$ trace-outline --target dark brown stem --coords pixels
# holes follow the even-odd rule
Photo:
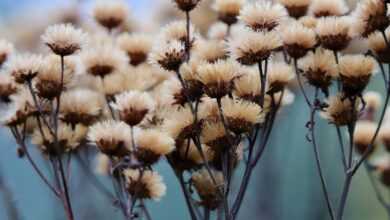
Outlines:
[[[304,88],[303,85],[301,78],[301,76],[299,72],[298,65],[298,60],[296,59],[294,59],[294,66],[297,78],[298,84],[302,94],[303,94],[305,100],[308,106],[311,106],[311,104]]]
[[[190,49],[191,45],[190,38],[190,12],[188,11],[186,11],[186,34],[187,32],[186,37],[185,47],[186,57],[186,61],[187,63],[190,59]]]
[[[185,197],[186,204],[190,214],[191,220],[197,220],[196,214],[195,213],[194,208],[191,201],[191,195],[189,194],[185,184],[184,178],[182,173],[177,173],[179,172],[175,171],[177,177],[179,181],[180,186]]]
[[[21,138],[19,132],[18,132],[16,127],[14,128],[10,128],[11,131],[15,139],[19,146],[21,146],[29,162],[33,168],[34,170],[42,180],[49,188],[58,198],[61,198],[61,194],[50,182],[45,176],[34,161],[28,150],[28,149],[24,142],[21,141]]]
[[[341,133],[341,131],[340,127],[336,126],[335,125],[336,129],[339,143],[339,145],[341,152],[341,157],[343,165],[344,171],[348,170],[347,169],[346,153],[345,152],[343,140]]]
[[[328,190],[321,163],[320,156],[318,148],[316,141],[315,130],[315,118],[316,112],[320,109],[319,105],[318,94],[318,89],[315,90],[315,95],[313,103],[313,105],[309,105],[312,107],[311,108],[310,120],[308,124],[308,128],[311,136],[310,141],[312,143],[313,147],[316,164],[317,170],[319,174],[321,183],[322,190],[325,198],[329,214],[332,220],[334,220],[334,212],[331,201],[329,197],[329,193]]]
[[[262,62],[259,62],[258,65],[260,81],[261,86],[260,91],[260,106],[263,107],[264,105],[265,94],[266,78],[267,77],[263,70]]]

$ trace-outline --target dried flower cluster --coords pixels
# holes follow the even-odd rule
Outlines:
[[[101,31],[85,31],[70,24],[59,24],[48,27],[42,37],[42,43],[50,49],[41,54],[16,53],[11,44],[4,40],[0,40],[0,100],[8,105],[2,123],[9,128],[20,148],[44,182],[63,203],[68,220],[75,220],[69,193],[70,181],[65,175],[70,167],[68,158],[74,155],[81,160],[80,154],[93,147],[99,162],[97,170],[113,180],[114,198],[125,219],[140,219],[140,212],[150,217],[145,202],[149,200],[161,200],[167,188],[158,170],[158,163],[167,161],[177,178],[184,196],[191,220],[209,219],[211,212],[217,213],[218,219],[237,220],[254,168],[260,163],[278,116],[284,114],[283,109],[294,101],[294,95],[290,90],[299,89],[310,111],[307,139],[312,143],[331,220],[342,220],[351,181],[362,163],[368,163],[375,146],[382,144],[390,150],[390,126],[383,126],[385,112],[381,113],[379,122],[375,123],[376,113],[381,107],[381,95],[365,91],[377,71],[381,70],[386,90],[385,107],[389,101],[390,76],[382,67],[390,61],[389,39],[390,35],[387,2],[383,0],[362,0],[352,12],[343,0],[281,0],[275,1],[215,0],[211,6],[219,21],[210,27],[208,35],[201,34],[191,20],[192,12],[198,10],[199,0],[174,0],[171,4],[185,14],[185,21],[172,21],[156,33],[125,31],[130,14],[124,1],[97,1],[92,11],[93,18]],[[338,131],[345,176],[345,187],[337,210],[329,197],[316,140],[317,112]],[[51,182],[36,165],[27,147],[29,142],[38,147],[54,169],[57,184]],[[347,53],[354,40],[368,42],[367,53]],[[244,175],[239,179],[239,190],[231,190],[238,165],[244,166]],[[384,184],[390,185],[390,166],[378,166]],[[344,138],[348,138],[350,150],[344,149]],[[199,207],[205,208],[204,216],[197,215]]]

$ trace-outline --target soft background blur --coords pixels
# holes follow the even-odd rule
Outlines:
[[[240,219],[304,220],[315,220],[329,219],[327,213],[315,166],[312,148],[305,140],[305,124],[309,115],[301,97],[297,97],[296,101],[281,113],[270,144],[258,166],[242,210]],[[63,211],[58,202],[45,187],[26,161],[18,159],[16,155],[16,145],[7,130],[3,129],[0,133],[0,196],[6,199],[0,199],[0,220],[8,219],[4,201],[14,201],[24,220],[65,220]],[[82,1],[81,9],[77,12],[76,1],[62,0],[0,0],[0,38],[6,38],[16,44],[17,49],[28,49],[35,50],[42,47],[38,40],[40,35],[48,24],[64,21],[78,21],[78,15],[88,23],[92,22],[88,12],[90,1]],[[77,219],[93,219],[97,220],[110,219],[121,219],[120,213],[114,209],[108,200],[100,194],[87,179],[80,169],[74,163],[71,198],[76,207]],[[358,173],[353,183],[346,214],[346,220],[386,219],[384,211],[377,201],[364,169]],[[340,195],[343,178],[339,156],[339,150],[335,139],[336,133],[322,119],[318,134],[324,166],[332,199],[337,200]],[[146,31],[157,30],[160,22],[164,23],[173,18],[177,13],[169,0],[130,0],[129,2],[136,29],[140,28]],[[158,220],[172,219],[176,220],[187,219],[185,204],[174,175],[166,164],[162,162],[158,169],[163,175],[168,186],[167,196],[157,203],[152,202],[148,204],[151,208],[153,219]],[[198,24],[207,23],[213,16],[204,16],[197,19]],[[4,194],[2,189],[1,178],[13,194]],[[376,82],[370,89],[383,91],[382,84]],[[41,160],[40,165],[45,167],[45,161]],[[38,152],[34,151],[35,157],[40,157]],[[109,186],[108,180],[102,179]]]

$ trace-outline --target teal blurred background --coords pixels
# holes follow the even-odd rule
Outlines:
[[[289,220],[315,220],[329,219],[322,194],[318,175],[316,171],[312,147],[306,141],[305,137],[306,131],[305,124],[308,119],[309,113],[303,102],[302,97],[297,96],[295,102],[281,112],[272,135],[272,139],[257,169],[242,209],[240,219]],[[6,129],[1,129],[0,134],[0,174],[12,193],[12,198],[21,214],[23,220],[61,220],[65,219],[62,208],[33,171],[26,160],[18,159],[16,153],[17,146]],[[71,198],[77,213],[77,219],[90,220],[122,219],[119,211],[114,209],[110,202],[95,189],[76,165],[72,174],[72,185]],[[377,201],[364,169],[362,169],[354,179],[346,213],[346,220],[379,220],[386,219],[385,211]],[[320,145],[320,149],[332,200],[336,202],[340,195],[343,178],[342,167],[340,162],[335,130],[323,120],[318,118],[321,122],[319,126],[318,138]],[[162,174],[168,186],[167,196],[159,202],[148,202],[154,220],[177,220],[188,219],[183,197],[173,173],[163,160],[158,169]],[[18,13],[25,13],[27,8],[32,7],[36,9],[68,4],[67,0],[0,0],[0,21],[5,21],[9,17],[17,18]],[[135,19],[141,19],[152,6],[156,0],[133,0],[129,2]],[[0,198],[0,220],[8,219],[4,201]],[[370,89],[374,90],[383,91],[381,81],[372,84]],[[45,160],[40,160],[40,166],[45,167]],[[39,153],[34,149],[34,156],[40,157]],[[108,180],[100,179],[109,186]],[[0,38],[5,33],[0,29]],[[238,171],[236,178],[240,179]],[[4,195],[1,187],[0,192]]]

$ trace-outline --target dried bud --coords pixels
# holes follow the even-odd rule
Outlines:
[[[140,199],[147,199],[160,200],[162,196],[164,196],[166,192],[166,187],[161,176],[157,172],[149,170],[145,170],[143,171],[131,169],[127,169],[123,171],[126,182],[126,187],[129,194],[135,198]]]

